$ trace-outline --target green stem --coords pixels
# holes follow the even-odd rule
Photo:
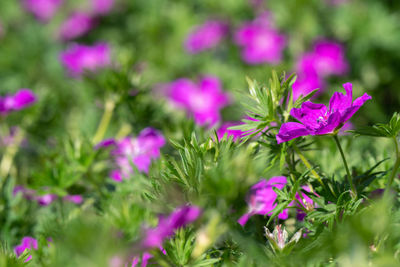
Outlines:
[[[305,157],[296,145],[293,145],[294,150],[295,150],[298,155],[300,159],[303,163],[310,171],[317,180],[324,186],[323,182],[322,182],[321,178],[318,174],[312,167],[310,163]]]
[[[352,178],[347,162],[342,148],[338,138],[337,135],[333,135],[333,137],[336,143],[341,155],[343,162],[344,165],[346,170],[348,182],[349,182],[351,189],[356,196],[357,192],[352,180]]]
[[[112,117],[115,106],[115,102],[114,101],[109,99],[105,103],[105,109],[99,125],[95,134],[92,140],[94,144],[95,144],[101,141],[103,138],[105,134],[109,124]]]
[[[399,145],[398,141],[396,137],[393,137],[394,144],[395,146],[396,160],[394,166],[390,175],[388,178],[388,179],[385,192],[387,194],[389,191],[394,180],[395,174],[396,176],[397,171],[400,166],[400,156]]]

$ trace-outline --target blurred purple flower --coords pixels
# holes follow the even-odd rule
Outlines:
[[[159,220],[158,226],[147,230],[142,245],[146,248],[160,247],[165,239],[173,235],[176,230],[194,221],[199,217],[201,213],[201,208],[194,206],[183,206],[178,208],[167,217],[160,217]]]
[[[313,200],[304,193],[302,192],[297,192],[295,196],[295,198],[299,201],[295,203],[297,204],[295,205],[301,205],[302,207],[303,208],[309,211],[313,209],[314,209],[315,205]],[[302,210],[298,209],[297,212],[297,220],[301,221],[305,219],[306,213]],[[302,186],[302,188],[304,191],[311,192],[311,190],[309,186]]]
[[[63,200],[69,202],[77,204],[81,204],[83,201],[83,197],[80,195],[68,195],[64,197],[63,196]]]
[[[267,181],[263,179],[256,184],[252,186],[250,190],[250,194],[248,199],[249,211],[242,216],[238,221],[240,225],[244,226],[250,217],[256,214],[263,215],[272,215],[274,208],[278,205],[275,203],[277,196],[273,188],[275,187],[280,190],[283,189],[287,182],[286,177],[282,176],[273,177]],[[277,217],[284,220],[288,218],[288,209],[284,209]]]
[[[349,131],[354,129],[354,128],[353,124],[349,121],[348,121],[345,123],[344,124],[341,129],[340,129],[338,134],[341,135],[347,135],[350,134],[345,131]]]
[[[293,91],[293,100],[297,100],[300,96],[300,95],[305,96],[312,92],[313,90],[318,89],[324,88],[324,84],[322,80],[316,75],[312,74],[307,74],[299,73],[295,82],[292,87]],[[318,95],[318,93],[322,90],[318,90],[314,96]]]
[[[34,198],[38,203],[39,205],[43,206],[47,206],[49,205],[58,198],[57,195],[53,194],[45,194],[43,195],[35,196]]]
[[[228,28],[227,24],[221,21],[215,20],[206,21],[204,24],[198,26],[189,33],[184,43],[185,50],[189,53],[194,54],[216,47],[228,33]]]
[[[114,5],[115,0],[93,0],[91,1],[93,13],[97,15],[105,15],[109,13],[112,9]]]
[[[198,85],[187,79],[179,79],[167,85],[170,100],[177,106],[186,109],[189,113],[193,115],[195,122],[201,126],[206,125],[212,126],[220,120],[220,110],[228,104],[229,100],[228,95],[222,91],[222,87],[218,78],[211,76],[206,76],[200,80]]]
[[[38,242],[36,239],[29,236],[27,236],[22,238],[21,244],[18,245],[14,247],[14,251],[17,257],[18,257],[23,254],[24,251],[26,250],[30,250],[34,249],[37,250],[38,248]],[[25,261],[26,262],[27,262],[32,259],[32,256],[30,254]]]
[[[301,108],[293,108],[289,114],[300,122],[287,122],[282,125],[276,138],[278,143],[286,142],[293,139],[301,136],[314,135],[321,135],[333,133],[341,128],[345,122],[349,120],[367,100],[372,98],[366,93],[352,102],[352,83],[347,83],[343,85],[347,95],[342,94],[344,93],[335,92],[330,100],[329,109],[323,104],[316,104],[309,101],[303,103]]]
[[[62,23],[62,24],[60,28],[59,33],[61,40],[66,41],[68,41],[79,37],[84,35],[88,32],[93,28],[95,24],[95,20],[94,19],[91,15],[81,12],[76,12],[72,14]]]
[[[76,77],[82,75],[84,71],[95,71],[99,69],[107,67],[111,64],[110,54],[110,50],[109,46],[105,43],[97,43],[96,45],[90,46],[76,44],[60,54],[60,60],[71,76]]]
[[[235,126],[243,124],[240,122],[225,122],[220,126],[216,132],[217,132],[218,139],[220,140],[226,135],[228,139],[231,137],[233,138],[233,141],[236,141],[245,135],[246,133],[240,130],[236,130],[230,129],[228,128]]]
[[[46,22],[50,20],[54,15],[60,7],[62,4],[63,0],[23,0],[22,4],[23,4],[24,8],[30,12],[39,20],[43,22]]]
[[[306,53],[300,57],[297,66],[297,72],[306,74],[307,75],[315,75],[321,77],[332,75],[341,75],[345,74],[348,70],[348,64],[345,56],[345,52],[343,46],[338,43],[332,41],[326,40],[321,40],[316,42],[313,49],[312,53]]]
[[[36,97],[33,92],[29,89],[21,89],[14,95],[7,95],[4,97],[0,97],[0,114],[6,114],[10,112],[11,111],[15,111],[23,109],[31,105],[37,101]]]
[[[242,47],[242,59],[249,64],[264,64],[262,63],[276,64],[280,62],[282,57],[282,53],[286,45],[286,38],[268,23],[266,23],[264,17],[260,21],[260,19],[243,24],[237,31],[235,35],[235,40],[236,44]]]

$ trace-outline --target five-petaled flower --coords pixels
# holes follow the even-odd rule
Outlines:
[[[359,108],[368,100],[372,97],[365,93],[364,95],[352,101],[352,84],[350,83],[343,84],[346,94],[335,92],[330,100],[329,107],[328,109],[324,104],[318,104],[307,101],[302,104],[301,108],[293,108],[290,112],[291,116],[298,120],[300,122],[287,122],[282,125],[277,136],[276,137],[278,144],[289,141],[300,136],[334,134],[359,110]]]

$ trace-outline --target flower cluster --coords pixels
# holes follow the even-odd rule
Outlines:
[[[144,128],[136,138],[132,137],[126,137],[120,140],[111,139],[107,139],[98,144],[96,148],[112,146],[113,147],[111,154],[113,157],[118,168],[112,171],[110,175],[112,179],[118,182],[121,182],[123,178],[128,178],[133,172],[132,164],[140,171],[147,173],[151,164],[151,160],[156,159],[160,156],[160,150],[165,144],[165,139],[160,132],[152,128]]]
[[[160,217],[157,227],[146,230],[144,238],[142,244],[144,248],[149,248],[160,247],[165,239],[172,236],[176,230],[196,220],[201,214],[201,209],[196,206],[182,206],[173,211],[169,216],[165,217]]]
[[[25,250],[33,250],[31,249],[37,250],[38,248],[38,242],[36,239],[29,236],[27,236],[22,238],[21,244],[18,245],[14,247],[14,251],[17,257],[18,257],[23,254]],[[26,262],[30,261],[32,258],[32,256],[30,254],[25,261]]]
[[[252,22],[248,22],[242,25],[237,31],[234,38],[236,43],[243,48],[241,54],[244,61],[249,64],[261,64],[263,63],[276,64],[280,62],[282,57],[282,53],[286,45],[286,38],[273,27],[268,16],[261,16]]]
[[[47,206],[49,205],[59,197],[55,194],[45,194],[41,195],[36,192],[35,190],[26,188],[22,186],[15,186],[13,190],[13,194],[15,197],[18,193],[22,193],[23,197],[29,200],[33,200],[37,202],[39,205],[43,206]],[[83,201],[83,197],[80,195],[67,195],[61,199],[65,201],[77,204],[81,204]]]
[[[84,73],[84,71],[95,71],[108,66],[111,64],[110,54],[110,50],[109,46],[105,43],[98,43],[92,46],[81,45],[75,44],[65,51],[61,53],[60,58],[62,63],[68,71],[69,74],[74,77],[78,77]]]
[[[184,44],[185,50],[189,53],[194,54],[213,48],[218,45],[227,34],[228,32],[228,28],[227,24],[221,21],[215,20],[210,20],[201,25],[196,27],[186,38]]]
[[[36,102],[37,99],[33,92],[29,89],[20,89],[16,94],[12,95],[7,95],[3,97],[0,97],[0,114],[5,115],[12,111],[17,111],[25,108],[31,105]]]
[[[200,125],[208,125],[212,126],[220,120],[220,110],[228,104],[229,100],[228,95],[223,92],[220,81],[216,77],[206,76],[197,84],[188,79],[179,79],[167,85],[167,93],[171,102],[179,108],[183,108],[193,116],[196,123]]]
[[[302,104],[301,108],[294,108],[290,111],[290,115],[300,122],[289,122],[282,124],[282,125],[276,138],[278,143],[286,142],[301,136],[314,135],[323,135],[336,133],[358,110],[367,100],[372,99],[367,93],[353,101],[352,98],[352,84],[350,83],[343,84],[346,94],[335,92],[330,100],[329,107],[328,109],[324,104],[318,104],[307,101]]]
[[[298,75],[298,78],[293,86],[293,98],[296,99],[301,95],[306,95],[316,89],[322,89],[324,86],[324,78],[331,75],[344,75],[348,70],[348,65],[343,46],[335,42],[326,40],[320,40],[314,44],[313,51],[305,53],[298,59],[296,66],[296,71]]]

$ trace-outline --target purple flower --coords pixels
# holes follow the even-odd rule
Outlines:
[[[199,217],[201,213],[201,208],[194,206],[183,206],[178,208],[167,217],[161,217],[159,220],[158,226],[154,228],[148,229],[145,234],[145,237],[142,244],[145,248],[160,247],[165,239],[173,235],[176,230],[194,221]]]
[[[124,178],[128,178],[133,172],[132,163],[139,171],[147,173],[149,169],[152,160],[157,159],[160,155],[160,150],[165,144],[165,139],[160,132],[152,128],[144,128],[136,138],[132,137],[126,137],[118,141],[111,139],[107,139],[99,143],[96,147],[102,147],[115,146],[111,151],[111,155],[112,155],[118,168],[118,169],[111,171],[110,176],[114,181],[121,182]]]
[[[23,197],[28,200],[32,200],[36,201],[39,205],[43,206],[47,206],[51,204],[52,202],[58,198],[58,196],[54,194],[51,194],[37,195],[37,192],[35,190],[26,188],[18,185],[14,187],[13,192],[13,196],[15,196],[19,193],[22,193]]]
[[[327,40],[322,40],[315,43],[313,51],[310,53],[306,53],[299,59],[297,67],[297,72],[302,73],[309,75],[313,75],[312,74],[323,77],[331,75],[341,75],[345,74],[348,70],[348,64],[346,59],[344,50],[343,46],[335,42]]]
[[[300,95],[305,96],[312,92],[312,91],[316,89],[320,89],[324,87],[324,84],[322,80],[317,75],[313,74],[307,74],[299,73],[295,82],[293,85],[293,100],[297,100],[300,96]],[[320,90],[314,95],[315,96],[316,96]]]
[[[313,209],[315,205],[313,200],[305,194],[302,192],[297,192],[295,196],[295,198],[299,201],[295,203],[297,204],[295,205],[301,205],[303,209],[309,210],[309,211]],[[305,215],[306,217],[306,213],[304,213],[304,211],[299,209],[298,211],[297,209],[297,219],[300,221],[304,220]],[[311,190],[309,186],[302,186],[302,189],[308,192],[311,192]],[[314,193],[317,197],[318,195]]]
[[[272,215],[274,209],[277,205],[275,202],[277,198],[277,194],[275,192],[273,188],[283,189],[287,182],[286,177],[282,176],[276,176],[267,181],[263,179],[256,184],[252,186],[250,190],[250,194],[248,199],[249,211],[242,216],[238,221],[240,225],[244,226],[250,217],[256,214],[263,215]],[[278,216],[278,218],[283,220],[288,218],[288,209],[284,209]]]
[[[83,197],[80,195],[68,195],[62,198],[64,199],[62,200],[70,202],[77,204],[81,204],[83,201]]]
[[[167,85],[169,92],[169,99],[177,106],[186,109],[189,113],[193,115],[195,122],[200,125],[208,125],[212,126],[220,120],[220,110],[228,104],[229,100],[228,95],[222,91],[222,87],[218,78],[211,76],[206,76],[200,80],[198,85],[187,79],[179,79]]]
[[[93,0],[91,1],[92,5],[92,9],[94,14],[99,15],[105,15],[109,13],[113,7],[115,1],[113,0]]]
[[[18,257],[23,254],[24,251],[26,250],[30,250],[34,249],[37,250],[38,248],[38,242],[36,239],[29,236],[27,236],[22,239],[21,244],[14,247],[14,251],[17,257]],[[25,262],[27,262],[33,258],[31,257],[33,256],[29,255]]]
[[[37,201],[39,205],[43,206],[47,206],[51,204],[51,203],[57,199],[57,195],[53,194],[46,194],[44,195],[36,196],[33,198]]]
[[[23,4],[24,8],[30,12],[39,20],[43,22],[46,22],[50,20],[54,15],[62,4],[63,0],[23,0]]]
[[[264,23],[265,19],[259,20],[256,19],[255,21],[246,23],[239,28],[235,35],[235,40],[236,44],[242,47],[242,59],[249,64],[260,64],[265,63],[276,64],[280,62],[282,57],[282,53],[286,45],[286,38],[268,23]]]
[[[91,30],[94,26],[95,22],[92,16],[88,14],[80,12],[76,12],[72,14],[71,14],[62,24],[60,28],[59,33],[61,40],[66,41],[68,41],[79,37],[84,35]]]
[[[246,133],[240,130],[236,130],[230,129],[228,128],[235,126],[242,124],[243,123],[237,122],[224,122],[220,127],[216,132],[217,132],[218,139],[222,140],[221,139],[226,135],[229,139],[232,135],[233,141],[236,141],[245,135]]]
[[[359,109],[367,100],[372,98],[366,93],[352,102],[352,84],[350,83],[343,84],[346,94],[335,92],[330,100],[329,109],[325,106],[326,105],[313,103],[309,101],[303,103],[301,108],[293,108],[290,112],[291,116],[298,120],[301,123],[295,122],[289,122],[282,124],[282,125],[276,138],[278,143],[286,142],[293,139],[301,136],[314,135],[321,135],[334,133],[340,129]]]
[[[228,26],[224,22],[215,20],[210,20],[201,25],[196,27],[187,37],[184,44],[185,50],[189,53],[194,54],[216,47],[226,35],[228,32]]]
[[[6,114],[10,112],[11,111],[15,111],[23,109],[31,105],[37,101],[36,97],[33,92],[29,89],[21,89],[14,95],[7,95],[4,97],[0,97],[0,114]]]
[[[77,77],[83,74],[84,71],[95,71],[99,69],[107,67],[111,64],[110,53],[110,49],[108,45],[104,43],[98,43],[92,46],[80,45],[76,44],[60,54],[60,59],[62,63],[67,69],[70,75],[74,77]]]

